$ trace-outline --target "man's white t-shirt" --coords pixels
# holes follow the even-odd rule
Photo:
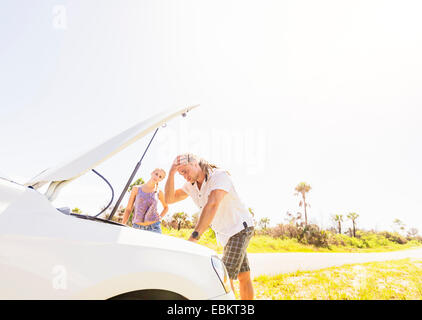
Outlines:
[[[246,224],[248,228],[254,226],[253,220],[251,214],[239,197],[236,191],[229,175],[225,170],[219,169],[214,169],[210,174],[207,180],[204,180],[199,191],[196,181],[194,184],[186,182],[182,188],[182,190],[190,196],[201,211],[200,214],[207,203],[209,194],[214,190],[225,190],[227,193],[221,201],[210,227],[214,230],[218,242],[225,246],[231,236],[232,236],[244,229]]]

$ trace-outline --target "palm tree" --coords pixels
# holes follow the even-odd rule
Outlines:
[[[306,208],[311,206],[310,205],[310,204],[306,202],[306,193],[307,193],[311,190],[311,186],[305,183],[306,182],[301,182],[295,187],[295,191],[297,191],[298,192],[294,194],[297,195],[301,195],[302,197],[302,199],[299,204],[300,208],[303,204],[304,209],[305,221],[305,225],[307,225],[307,213]]]
[[[353,212],[352,212],[347,215],[347,218],[351,220],[353,225],[353,237],[357,236],[356,235],[356,219],[360,216],[357,213]]]
[[[395,219],[393,222],[398,228],[401,232],[404,232],[405,228],[405,224],[399,219]]]
[[[259,224],[264,230],[265,230],[270,221],[270,219],[266,217],[262,218],[261,217]]]
[[[343,221],[343,215],[336,214],[333,218],[333,220],[337,223],[338,227],[338,233],[341,234],[341,224]]]

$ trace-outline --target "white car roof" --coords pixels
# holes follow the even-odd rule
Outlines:
[[[193,106],[169,110],[158,114],[137,124],[77,157],[55,167],[44,170],[32,179],[25,183],[26,186],[31,186],[36,189],[49,182],[58,182],[63,181],[68,182],[77,178],[100,164],[111,157],[172,119],[179,115],[183,115],[200,105]]]

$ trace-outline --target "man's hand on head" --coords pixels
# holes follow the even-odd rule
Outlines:
[[[178,171],[179,168],[187,164],[188,164],[187,158],[184,156],[177,156],[173,162],[170,170],[171,174],[173,174]]]
[[[173,163],[172,168],[171,166],[170,171],[169,173],[173,175],[176,173],[181,166],[181,165]]]

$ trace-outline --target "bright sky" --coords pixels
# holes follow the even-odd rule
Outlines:
[[[390,230],[394,219],[399,218],[409,227],[415,227],[422,231],[422,154],[420,146],[422,110],[422,26],[420,1],[365,0],[361,1],[264,0],[248,1],[243,0],[205,1],[201,0],[135,1],[28,1],[3,0],[0,5],[0,139],[1,145],[0,170],[22,184],[38,173],[102,142],[149,116],[169,108],[202,104],[186,118],[176,119],[160,130],[137,176],[147,179],[155,166],[168,170],[173,159],[180,152],[191,151],[229,170],[244,202],[255,211],[257,219],[269,217],[272,225],[283,222],[287,211],[297,212],[299,200],[294,194],[294,187],[303,180],[311,185],[309,218],[323,227],[331,227],[330,215],[354,212],[359,213],[358,226],[367,229]],[[106,184],[91,173],[70,184],[54,205],[76,207],[95,215],[109,200],[110,192]],[[150,135],[97,168],[114,186],[117,197],[148,143]],[[197,211],[190,199],[170,207],[170,214],[182,210],[192,214]],[[183,179],[178,177],[175,183],[182,185]]]

